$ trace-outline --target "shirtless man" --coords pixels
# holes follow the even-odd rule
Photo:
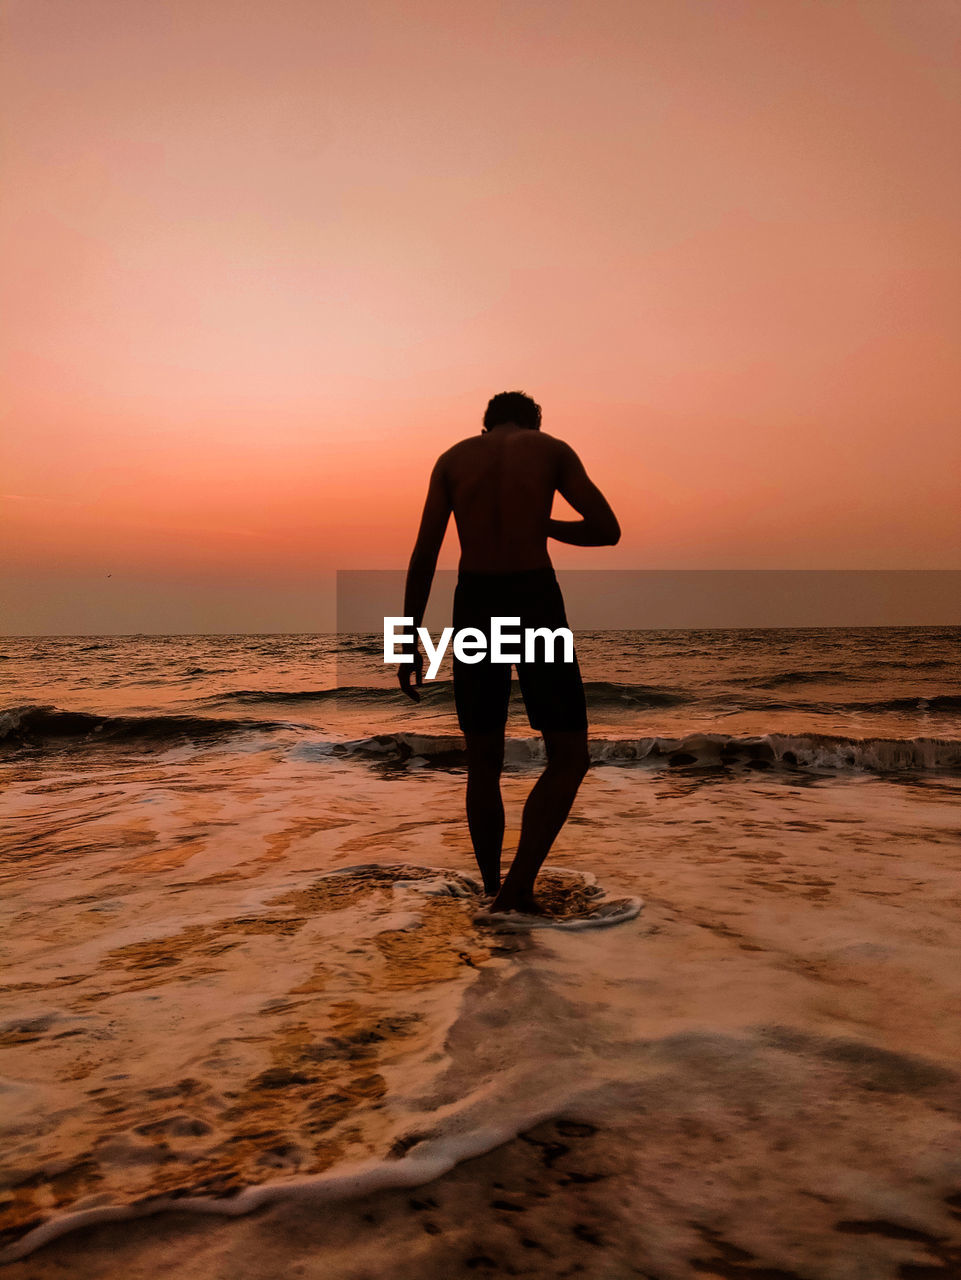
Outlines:
[[[454,628],[476,627],[490,637],[490,617],[520,617],[520,627],[567,627],[564,604],[547,549],[548,538],[579,546],[614,545],[621,533],[614,513],[570,446],[540,431],[541,407],[520,391],[495,395],[486,408],[483,434],[459,442],[441,456],[433,468],[421,523],[407,573],[404,616],[413,618],[414,635],[422,622],[440,549],[452,511],[462,549],[453,612]],[[509,664],[467,663],[454,658],[455,709],[465,737],[468,761],[467,818],[475,855],[493,911],[540,911],[533,892],[535,879],[568,813],[589,765],[586,706],[577,660],[516,663],[530,725],[544,736],[547,765],[526,801],[517,853],[503,883],[499,879],[505,816],[500,788],[511,676]],[[399,683],[405,694],[419,702],[424,658],[415,647],[412,662],[400,666]],[[550,517],[555,492],[559,492],[583,518],[565,522]]]

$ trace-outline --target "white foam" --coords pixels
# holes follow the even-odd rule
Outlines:
[[[556,1108],[529,1113],[510,1126],[489,1127],[419,1145],[415,1151],[397,1160],[364,1161],[343,1166],[339,1171],[248,1186],[230,1198],[162,1196],[148,1203],[133,1205],[108,1204],[64,1214],[37,1227],[14,1244],[0,1250],[0,1264],[24,1258],[52,1240],[79,1229],[104,1223],[147,1217],[167,1211],[239,1217],[277,1201],[301,1199],[323,1203],[360,1197],[382,1189],[422,1185],[446,1174],[458,1164],[484,1154],[511,1140],[519,1133],[559,1114]]]
[[[643,899],[631,896],[613,898],[597,884],[597,878],[593,873],[549,864],[542,868],[541,874],[548,873],[554,878],[571,881],[592,900],[589,907],[579,915],[569,915],[560,917],[519,912],[494,912],[484,908],[474,916],[475,923],[495,928],[499,931],[526,932],[532,929],[550,929],[570,932],[604,928],[627,922],[637,917],[644,905]]]
[[[499,912],[481,911],[475,917],[476,922],[493,926],[502,931],[527,931],[533,929],[547,929],[573,931],[603,928],[627,922],[637,917],[644,905],[643,900],[635,897],[605,900],[585,916],[570,918],[556,918],[520,912],[503,913]]]

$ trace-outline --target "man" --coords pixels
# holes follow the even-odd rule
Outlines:
[[[520,618],[520,627],[567,627],[564,605],[547,549],[548,538],[579,546],[614,545],[621,533],[615,514],[569,445],[540,431],[541,408],[522,392],[496,394],[486,408],[483,434],[459,442],[441,456],[433,468],[420,527],[407,574],[404,615],[413,618],[414,635],[422,622],[441,545],[453,511],[461,548],[453,621],[454,628],[477,627],[489,637],[492,616]],[[466,741],[468,772],[466,805],[469,830],[486,892],[494,896],[490,911],[541,912],[533,891],[536,877],[569,811],[589,765],[586,706],[577,660],[518,662],[518,677],[530,724],[544,736],[547,765],[526,801],[517,853],[502,885],[499,876],[505,816],[500,787],[511,676],[511,665],[460,661],[455,654],[453,671],[456,712]],[[423,660],[415,645],[412,662],[401,665],[398,679],[405,694],[419,702]],[[550,518],[555,491],[560,493],[582,518],[567,522]]]

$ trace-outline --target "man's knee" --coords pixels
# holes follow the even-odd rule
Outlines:
[[[504,740],[502,735],[470,735],[467,739],[468,772],[478,775],[498,775],[502,772],[504,760]]]
[[[468,777],[476,779],[499,779],[503,770],[503,757],[497,757],[493,755],[486,755],[480,757],[476,756],[468,759]]]
[[[545,743],[549,766],[557,772],[562,772],[579,781],[584,777],[590,766],[590,758],[586,734],[574,733],[545,734]]]

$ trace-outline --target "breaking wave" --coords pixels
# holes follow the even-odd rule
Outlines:
[[[302,736],[294,750],[304,758],[345,757],[404,764],[419,763],[442,767],[466,763],[463,737],[457,734],[428,734],[409,731],[386,732],[348,741],[315,738],[318,727],[291,721],[181,714],[125,715],[115,716],[30,704],[0,711],[0,745],[12,748],[95,744],[103,742],[166,746],[182,742],[202,742],[244,735],[294,731]],[[589,743],[593,763],[626,766],[772,769],[785,768],[884,773],[929,770],[961,771],[961,740],[930,737],[894,738],[860,738],[814,733],[743,736],[696,732],[676,737],[661,736],[595,737]],[[504,756],[508,765],[521,766],[544,761],[544,746],[540,737],[509,737]]]
[[[775,768],[810,769],[837,772],[908,772],[932,770],[961,771],[961,741],[930,738],[898,739],[872,738],[864,739],[814,734],[793,735],[775,734],[747,737],[697,733],[677,738],[660,737],[592,739],[589,744],[592,763],[622,766],[722,768],[738,766],[759,771]],[[313,749],[329,755],[345,755],[397,763],[420,762],[441,766],[466,762],[462,738],[452,735],[433,736],[400,732],[368,737],[351,742],[327,744]],[[521,765],[544,761],[544,746],[539,738],[508,738],[505,755],[508,765]]]
[[[255,719],[232,719],[189,715],[163,714],[115,716],[59,709],[53,706],[29,704],[5,709],[0,714],[0,745],[17,746],[37,746],[49,741],[68,740],[79,741],[152,742],[166,744],[178,740],[205,740],[246,732],[268,732],[279,729],[299,727],[286,722]]]

